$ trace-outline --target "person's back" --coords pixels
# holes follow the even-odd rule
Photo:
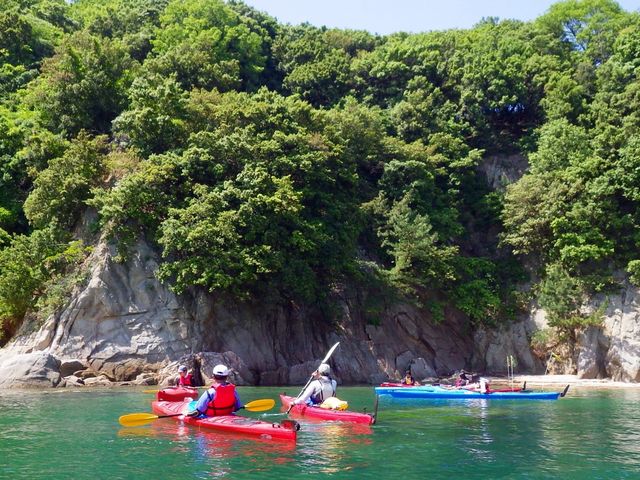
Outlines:
[[[336,395],[337,386],[337,382],[329,377],[330,376],[322,375],[312,383],[317,383],[316,389],[310,398],[313,404],[320,404],[328,398]]]
[[[196,405],[195,410],[189,413],[190,416],[215,416],[230,415],[242,407],[241,403],[234,384],[227,382],[229,371],[227,367],[223,365],[218,365],[213,369],[214,381],[211,387],[202,394]]]
[[[336,395],[337,387],[337,382],[330,377],[330,368],[328,364],[321,364],[317,371],[314,372],[314,379],[297,399],[292,403],[295,404],[310,403],[313,405],[318,405],[328,398]]]

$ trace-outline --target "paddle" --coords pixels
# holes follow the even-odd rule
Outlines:
[[[119,417],[119,423],[124,426],[127,427],[141,426],[149,423],[157,419],[181,416],[185,414],[158,415],[147,413],[133,413],[131,414],[127,414]],[[259,400],[252,401],[241,407],[243,409],[256,412],[269,410],[275,406],[275,401],[272,399],[257,399]]]
[[[333,353],[338,346],[340,342],[337,342],[337,343],[333,345],[324,358],[320,363],[320,365],[324,363],[326,363]],[[312,373],[309,379],[296,398],[296,400],[300,397],[311,382],[313,379],[313,373]],[[294,406],[294,402],[292,402],[289,407],[286,413],[288,414],[293,407]]]

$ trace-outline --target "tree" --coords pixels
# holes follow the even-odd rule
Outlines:
[[[253,90],[265,64],[261,37],[243,23],[236,12],[219,0],[171,0],[160,17],[161,27],[153,41],[153,59],[148,59],[147,68],[163,75],[174,73],[183,88],[189,90],[194,87],[210,89],[215,88],[224,91],[235,89]]]
[[[387,224],[378,232],[382,239],[382,247],[388,247],[394,264],[390,270],[392,280],[408,295],[419,298],[424,290],[442,288],[447,282],[456,279],[451,263],[457,252],[457,247],[443,245],[437,234],[432,231],[428,216],[418,214],[409,207],[410,195],[407,195],[389,209]]]
[[[167,78],[154,73],[144,76],[140,76],[135,79],[129,91],[129,108],[118,116],[113,122],[113,129],[116,136],[135,147],[144,156],[179,147],[183,142],[186,111],[187,95],[181,88],[173,75]]]
[[[66,236],[61,236],[60,231],[53,228],[49,228],[41,230],[36,230],[30,236],[18,235],[12,238],[11,244],[5,248],[0,250],[0,337],[7,332],[13,332],[28,310],[34,306],[39,296],[43,294],[47,284],[52,284],[72,266],[81,261],[84,257],[85,252],[80,247],[80,242],[70,242]]]
[[[63,133],[70,138],[78,134],[81,129],[97,133],[105,133],[109,131],[113,119],[122,111],[126,104],[126,91],[131,79],[131,74],[135,64],[119,41],[94,37],[85,32],[79,32],[66,37],[54,56],[49,58],[43,63],[41,76],[37,78],[27,91],[26,104],[39,113],[43,124],[54,132]]]
[[[106,136],[92,138],[82,131],[79,136],[75,139],[63,156],[50,161],[48,168],[39,173],[34,182],[34,187],[24,204],[25,213],[32,226],[39,229],[45,228],[50,225],[66,230],[70,229],[77,220],[86,202],[91,196],[91,190],[100,184],[104,170],[104,157],[107,151]]]
[[[160,17],[170,0],[80,0],[72,3],[70,10],[71,15],[83,25],[84,29],[93,35],[121,40],[123,45],[127,48],[132,58],[140,62],[144,61],[152,48],[151,42],[155,37],[157,29],[160,25]]]

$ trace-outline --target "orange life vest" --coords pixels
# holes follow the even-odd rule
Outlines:
[[[192,374],[188,374],[183,377],[179,375],[178,382],[178,386],[192,386]]]
[[[230,383],[219,385],[212,385],[212,387],[215,391],[214,399],[209,401],[206,412],[205,412],[207,416],[214,416],[229,415],[235,411],[236,398],[235,393],[235,385]]]

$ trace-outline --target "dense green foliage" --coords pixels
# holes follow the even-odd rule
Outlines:
[[[612,285],[612,271],[626,268],[632,281],[640,279],[640,15],[623,11],[613,0],[565,0],[531,23],[487,18],[471,29],[383,36],[358,31],[284,25],[236,0],[39,0],[0,0],[0,318],[15,323],[30,309],[44,309],[44,298],[58,298],[63,278],[78,278],[76,266],[87,252],[72,238],[87,207],[98,211],[99,224],[92,225],[115,241],[122,259],[143,235],[163,253],[158,276],[180,293],[194,287],[273,303],[294,301],[326,306],[337,287],[351,282],[371,290],[365,312],[378,312],[384,295],[409,299],[431,312],[434,321],[443,321],[447,307],[457,307],[474,323],[492,323],[512,317],[516,305],[514,285],[523,279],[524,263],[542,280],[536,290],[554,325],[568,330],[594,319],[582,318],[579,307],[588,293]],[[514,158],[525,154],[531,166],[521,178],[504,188],[488,183],[484,168],[489,157]]]

